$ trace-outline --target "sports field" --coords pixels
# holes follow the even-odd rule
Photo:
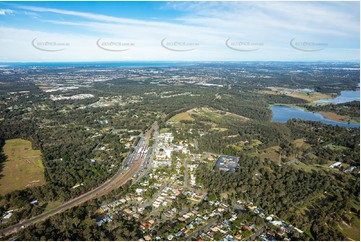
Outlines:
[[[20,189],[24,189],[28,187],[43,185],[45,183],[44,170],[41,158],[41,150],[33,150],[32,147],[31,142],[26,140],[20,139],[12,139],[10,140],[6,140],[3,150],[4,154],[7,156],[7,160],[3,164],[3,168],[0,176],[0,194],[3,195],[12,191]]]

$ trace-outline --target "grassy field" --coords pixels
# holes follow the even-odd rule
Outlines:
[[[319,165],[315,165],[305,164],[301,162],[297,162],[290,165],[296,169],[300,169],[307,172],[320,171],[326,168],[326,167],[321,166]]]
[[[213,127],[209,130],[213,131],[217,131],[222,132],[229,130],[226,128],[215,127],[217,126]]]
[[[299,148],[300,147],[302,147],[305,143],[304,139],[301,138],[299,139],[294,140],[294,142],[295,146]]]
[[[221,124],[225,121],[225,117],[227,119],[235,119],[243,121],[247,121],[249,119],[248,118],[238,115],[231,113],[218,110],[211,108],[207,108],[203,107],[205,108],[200,108],[193,111],[194,112],[198,115],[209,119],[213,122],[217,124]]]
[[[60,201],[51,201],[53,202],[49,202],[46,207],[45,209],[45,213],[47,211],[49,211],[57,207],[58,207],[64,203]]]
[[[351,224],[341,223],[339,226],[341,231],[344,235],[350,239],[357,241],[360,241],[360,219],[356,216],[353,215],[352,219]]]
[[[168,128],[164,128],[160,129],[159,133],[162,133],[160,134],[165,133],[166,133],[170,131],[170,129]]]
[[[170,122],[179,122],[183,120],[194,121],[194,120],[190,115],[188,111],[186,112],[185,112],[177,114],[169,119]]]
[[[279,163],[281,162],[281,158],[282,158],[279,153],[280,149],[280,146],[274,146],[267,148],[259,152],[259,156],[261,160],[262,161],[263,161],[267,158],[272,161]],[[309,144],[305,142],[303,138],[301,138],[293,141],[294,145],[299,148],[309,148],[310,146]],[[287,158],[290,160],[297,158],[293,155]]]
[[[274,162],[280,163],[281,162],[281,158],[279,154],[279,151],[280,147],[278,146],[274,146],[267,148],[262,152],[260,152],[259,156],[261,161],[265,161],[266,158]]]
[[[297,98],[303,99],[309,102],[313,102],[317,100],[324,99],[330,99],[333,97],[330,95],[317,92],[310,93],[306,92],[296,92],[287,95],[289,96]]]
[[[43,185],[45,182],[44,172],[44,168],[41,159],[41,154],[40,150],[32,150],[31,142],[21,139],[12,139],[6,141],[3,149],[4,153],[7,157],[7,159],[4,163],[3,169],[1,173],[0,184],[0,194],[3,195],[12,191],[20,189],[24,189],[28,187]]]
[[[344,146],[334,145],[329,145],[328,148],[333,151],[337,151],[344,152],[348,151],[350,148]]]
[[[312,103],[317,100],[324,99],[329,99],[333,98],[331,95],[317,92],[313,92],[295,91],[291,93],[289,93],[285,92],[285,89],[281,88],[272,88],[271,90],[267,90],[261,91],[261,93],[277,95],[279,95],[283,94],[291,97],[303,99],[309,102],[310,103]]]
[[[193,121],[195,120],[193,117],[196,116],[208,118],[210,122],[208,122],[208,124],[212,123],[213,128],[217,128],[217,125],[222,124],[228,119],[234,119],[242,121],[246,121],[249,120],[248,118],[231,113],[218,110],[211,108],[203,107],[201,108],[195,108],[182,113],[177,114],[172,117],[167,121],[172,122],[179,122],[183,120]],[[192,117],[193,114],[194,116]]]

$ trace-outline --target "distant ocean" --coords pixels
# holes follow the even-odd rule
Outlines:
[[[117,67],[170,67],[193,66],[205,66],[209,67],[222,65],[226,65],[229,67],[234,67],[238,68],[241,64],[244,67],[249,67],[253,68],[257,65],[271,68],[274,66],[293,66],[298,68],[300,65],[304,66],[308,66],[317,65],[329,68],[337,67],[358,68],[359,71],[359,63],[355,62],[311,62],[289,61],[99,61],[95,62],[0,62],[0,67],[30,67],[67,67],[71,68],[78,67],[96,67],[100,68]]]
[[[132,62],[30,62],[26,63],[22,62],[6,63],[0,63],[0,67],[105,67],[103,68],[112,67],[167,67],[188,66],[197,65],[197,62],[173,62],[151,61],[147,62],[141,61],[138,62],[134,61]]]

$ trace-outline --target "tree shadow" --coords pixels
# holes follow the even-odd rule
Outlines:
[[[0,180],[3,176],[2,172],[3,170],[5,161],[7,160],[7,156],[4,154],[3,149],[3,148],[5,144],[4,140],[1,140],[0,138]]]

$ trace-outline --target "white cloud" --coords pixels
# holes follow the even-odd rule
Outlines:
[[[24,11],[24,14],[31,17],[35,19],[39,18],[39,15],[37,13],[33,12]]]
[[[325,3],[309,2],[303,3],[285,2],[173,2],[165,4],[164,8],[173,8],[179,10],[182,16],[170,21],[150,21],[128,18],[124,18],[92,13],[50,8],[23,6],[18,7],[36,15],[37,19],[51,26],[48,31],[39,32],[22,29],[2,28],[0,52],[5,53],[8,57],[25,58],[52,58],[59,60],[79,58],[91,60],[122,60],[126,58],[132,60],[302,60],[320,60],[324,59],[337,60],[359,59],[359,11],[355,8],[360,3]],[[46,40],[54,38],[60,40],[66,40],[72,43],[67,50],[55,53],[41,53],[30,46],[31,40],[39,36]],[[114,40],[134,42],[135,46],[125,53],[110,53],[96,47],[95,43],[98,38],[109,38]],[[313,41],[327,43],[327,48],[323,51],[312,53],[301,53],[291,48],[289,42],[293,37],[300,41]],[[240,53],[227,48],[224,41],[229,38],[235,40],[260,42],[265,45],[258,51],[246,53]],[[200,43],[194,51],[181,53],[172,52],[161,47],[160,41],[165,38],[171,41],[187,41]],[[47,15],[47,19],[42,19],[42,13],[51,13],[56,14],[51,18]],[[3,39],[14,40],[5,43]],[[28,40],[20,36],[29,36]],[[65,16],[73,16],[66,20]],[[64,32],[64,25],[68,31]],[[27,48],[31,50],[22,51]],[[65,34],[70,32],[74,34]]]
[[[0,9],[0,15],[13,15],[14,13],[14,11],[10,9]]]
[[[95,21],[107,22],[112,23],[133,24],[141,24],[146,26],[150,25],[159,26],[172,26],[172,24],[164,23],[166,22],[144,21],[134,19],[124,18],[115,17],[106,15],[83,12],[66,10],[65,10],[50,8],[37,7],[27,6],[18,6],[18,8],[36,12],[46,12],[59,14],[73,16],[88,19]]]

